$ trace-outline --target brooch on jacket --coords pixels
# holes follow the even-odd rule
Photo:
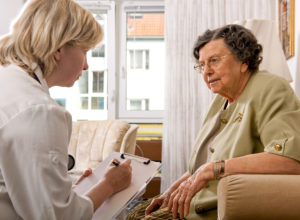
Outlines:
[[[242,120],[243,114],[239,113],[238,112],[238,117],[234,120],[234,124],[236,121],[239,122]]]

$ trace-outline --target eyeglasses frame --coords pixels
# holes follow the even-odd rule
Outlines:
[[[202,69],[200,65],[201,64],[195,65],[194,68],[196,71],[198,67],[200,70],[200,73],[204,72],[202,71],[201,70]],[[228,54],[218,58],[220,58],[220,60],[230,55],[235,54],[233,53],[229,54]],[[211,67],[208,63],[208,62],[207,60],[204,64],[204,67],[203,70],[205,67],[206,64],[209,68],[214,69],[212,68]],[[213,57],[208,58],[210,59]]]

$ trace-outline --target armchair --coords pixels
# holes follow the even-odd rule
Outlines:
[[[296,220],[300,219],[300,210],[299,206],[300,200],[300,175],[233,175],[221,179],[218,185],[218,216],[219,220],[288,220]]]

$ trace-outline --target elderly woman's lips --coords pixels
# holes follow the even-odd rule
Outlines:
[[[217,80],[210,80],[209,83],[213,83],[217,81],[219,81],[219,79],[215,79]]]

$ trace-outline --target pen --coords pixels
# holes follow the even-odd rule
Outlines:
[[[115,161],[111,162],[116,166],[119,166],[119,163]]]

